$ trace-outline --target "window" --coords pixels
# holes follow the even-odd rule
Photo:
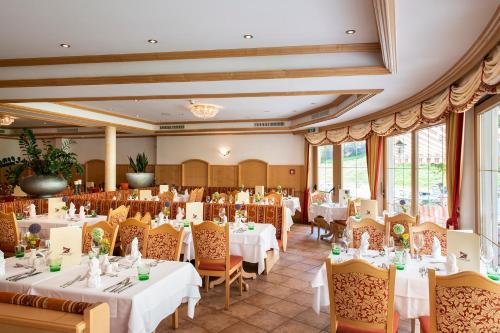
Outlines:
[[[496,106],[488,111],[479,115],[480,133],[479,151],[480,153],[480,167],[479,174],[480,180],[479,184],[480,188],[480,233],[498,245],[499,240],[500,214],[500,106]],[[499,253],[495,255],[497,261]],[[498,247],[492,246],[497,251]]]
[[[332,189],[333,185],[333,145],[327,145],[325,146],[319,146],[318,149],[318,164],[317,162],[318,168],[318,190],[328,192]]]
[[[412,206],[412,137],[411,133],[404,133],[404,134],[393,136],[387,138],[386,155],[387,156],[386,165],[387,174],[386,187],[387,209],[391,212],[403,212],[400,202],[404,199],[408,214]]]
[[[365,141],[359,141],[357,142],[350,142],[342,144],[342,188],[350,190],[350,195],[355,198],[370,198],[370,190],[368,182],[366,155],[366,148]]]
[[[416,146],[417,152],[417,184],[418,196],[417,200],[418,206],[418,212],[421,222],[432,221],[444,227],[448,217],[447,196],[448,194],[446,182],[446,126],[443,124],[430,127],[417,131],[417,142]]]

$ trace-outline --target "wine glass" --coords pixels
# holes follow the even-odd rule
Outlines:
[[[100,251],[100,242],[93,239],[92,238],[91,245],[91,249],[95,256],[97,257],[99,255]]]
[[[86,215],[89,215],[88,212],[91,208],[91,204],[90,201],[86,201],[84,205],[84,209],[86,213]]]
[[[387,258],[389,258],[390,253],[394,250],[395,246],[394,238],[391,236],[390,236],[384,239],[384,250],[386,254]]]
[[[421,260],[420,250],[423,248],[424,244],[424,239],[423,234],[419,232],[420,233],[415,233],[413,236],[413,244],[415,248],[416,252],[417,259],[420,260]]]
[[[245,210],[242,211],[242,216],[241,220],[244,224],[247,220],[247,211]]]
[[[480,256],[481,260],[485,265],[488,273],[490,266],[490,265],[493,260],[494,255],[492,246],[491,245],[488,240],[487,240],[483,237],[481,240],[481,247]]]
[[[210,203],[211,199],[209,195],[207,195],[206,198],[206,203]]]
[[[221,220],[222,223],[224,220],[225,214],[226,216],[225,208],[220,208],[219,211],[219,216]]]
[[[346,227],[343,231],[342,236],[342,240],[345,246],[346,253],[348,252],[349,244],[350,244],[352,240],[352,236],[351,229]]]
[[[31,218],[30,217],[29,212],[30,214],[30,205],[25,205],[24,207],[23,205],[23,209],[24,217],[27,219]]]

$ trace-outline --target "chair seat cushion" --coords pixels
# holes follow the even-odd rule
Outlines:
[[[430,323],[430,317],[428,316],[421,316],[423,317],[419,317],[420,326],[421,332],[425,333],[429,333],[431,332]]]
[[[387,331],[384,329],[365,329],[357,327],[356,326],[345,323],[339,323],[338,327],[337,328],[337,333],[384,333]],[[395,333],[397,332],[399,323],[400,317],[399,313],[396,311],[394,312],[393,321],[393,332]]]
[[[223,263],[205,263],[201,261],[198,268],[202,270],[223,271],[225,270],[225,264]],[[243,258],[242,256],[235,256],[231,255],[230,258],[230,268],[232,268],[241,263]]]

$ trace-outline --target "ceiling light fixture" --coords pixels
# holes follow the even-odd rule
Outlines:
[[[71,45],[66,43],[62,43],[61,42],[60,47],[65,48],[70,48],[71,46]]]
[[[216,116],[219,110],[220,106],[215,105],[211,104],[206,104],[190,102],[192,103],[189,106],[190,110],[194,116],[204,119],[212,118]]]
[[[255,37],[253,35],[249,34],[244,34],[243,37],[245,39],[252,39]]]
[[[345,33],[351,35],[356,33],[356,30],[352,29],[348,29],[350,30],[346,30]]]
[[[12,124],[15,120],[15,118],[11,116],[7,115],[2,115],[4,116],[0,116],[0,126],[8,126]]]
[[[154,39],[150,39],[149,38],[148,43],[153,44],[157,44],[158,42],[158,40]]]

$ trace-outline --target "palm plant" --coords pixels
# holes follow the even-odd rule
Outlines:
[[[144,152],[143,154],[139,153],[136,157],[135,162],[132,157],[128,157],[130,166],[136,174],[137,173],[145,173],[146,171],[147,166],[149,162],[147,157]]]
[[[44,176],[53,176],[62,177],[68,180],[72,177],[72,172],[74,168],[79,175],[83,174],[83,169],[82,165],[78,163],[76,154],[69,151],[70,145],[74,143],[73,139],[64,141],[61,148],[56,148],[46,140],[42,140],[42,148],[39,147],[34,133],[29,129],[23,129],[19,137],[19,145],[22,157],[6,157],[0,160],[0,168],[7,167],[7,179],[10,184],[14,185],[18,184],[22,173],[26,170],[31,170],[35,175]]]

